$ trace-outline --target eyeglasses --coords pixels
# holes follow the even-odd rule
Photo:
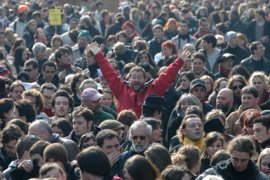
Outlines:
[[[232,86],[233,91],[234,90],[241,89],[245,86],[243,85],[239,85],[237,86]]]
[[[134,140],[139,140],[137,139],[144,140],[147,138],[145,136],[132,136],[133,141]]]

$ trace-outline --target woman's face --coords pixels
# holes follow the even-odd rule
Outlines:
[[[170,22],[168,29],[172,31],[176,30],[177,27],[175,23],[173,21],[171,24]]]
[[[140,59],[139,59],[141,63],[149,63],[149,59],[147,54],[146,53],[142,53],[144,54],[141,54]]]
[[[168,57],[172,55],[173,49],[167,46],[163,46],[162,49],[162,53],[164,57]]]
[[[161,130],[160,125],[158,125],[158,127],[154,129],[153,128],[152,135],[152,142],[161,142],[162,140],[162,128]]]
[[[265,156],[264,155],[264,159],[263,157],[260,163],[260,169],[263,173],[267,175],[267,176],[270,175],[270,168],[268,166],[270,162],[270,154],[269,154]]]
[[[54,50],[55,49],[57,49],[61,47],[62,46],[62,42],[59,40],[55,40],[53,43]]]
[[[182,89],[189,89],[190,83],[190,82],[186,76],[184,75],[180,77],[181,82],[180,87],[181,85]]]
[[[88,52],[87,55],[87,61],[88,65],[92,65],[96,63],[95,59],[92,53]]]
[[[216,141],[210,145],[211,146],[206,147],[206,151],[208,156],[211,157],[219,150],[223,149],[223,145],[221,141],[222,140],[218,140]]]
[[[252,85],[255,86],[255,87],[259,93],[263,93],[265,85],[265,84],[262,78],[258,77],[254,77],[252,81]]]
[[[184,102],[183,100],[180,104],[181,110],[184,112],[186,112],[187,107],[188,109],[189,103],[185,101]]]
[[[206,92],[209,93],[212,91],[212,86],[213,88],[212,82],[208,79],[206,79],[202,80],[205,82],[206,88]]]
[[[232,82],[232,90],[235,96],[239,98],[241,98],[241,90],[244,86],[244,84],[239,81],[236,80]]]
[[[28,58],[28,54],[27,50],[24,50],[22,56],[24,63]]]
[[[113,98],[111,94],[106,92],[102,95],[105,95],[103,97],[102,104],[109,107],[112,106],[113,100]]]
[[[126,26],[125,28],[125,32],[129,35],[130,34],[132,34],[133,30],[130,26]]]
[[[220,81],[219,86],[217,90],[218,90],[218,92],[222,89],[227,87],[228,82],[223,80],[224,81]]]

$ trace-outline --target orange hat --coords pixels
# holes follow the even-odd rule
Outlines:
[[[28,10],[28,6],[26,5],[19,5],[18,9],[18,13],[26,12]]]

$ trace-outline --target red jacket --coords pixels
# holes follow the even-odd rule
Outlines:
[[[175,62],[169,65],[167,69],[157,78],[150,83],[149,84],[145,84],[143,88],[139,92],[135,92],[132,87],[131,87],[119,76],[117,72],[109,63],[105,58],[102,53],[96,55],[96,60],[101,70],[104,77],[105,78],[118,101],[117,112],[127,109],[133,110],[136,114],[138,118],[141,116],[141,112],[142,110],[141,106],[147,95],[151,94],[155,94],[161,96],[163,96],[166,91],[171,84],[174,80],[179,70],[182,66],[184,62],[183,60],[179,58],[175,60]]]

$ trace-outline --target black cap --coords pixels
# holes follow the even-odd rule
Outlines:
[[[220,56],[219,57],[217,60],[217,63],[220,63],[224,61],[225,60],[229,59],[230,58],[234,59],[236,56],[232,54],[228,53],[225,53]]]
[[[194,87],[198,86],[201,86],[205,88],[206,88],[205,82],[203,80],[196,78],[198,79],[194,79],[190,84],[190,89],[191,91]]]
[[[164,105],[163,107],[164,102],[164,98],[161,96],[160,96],[153,94],[149,94],[146,98],[142,105],[146,107],[157,109],[164,109]]]

